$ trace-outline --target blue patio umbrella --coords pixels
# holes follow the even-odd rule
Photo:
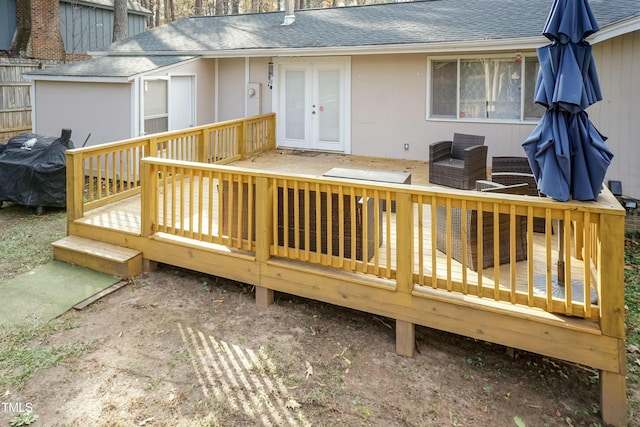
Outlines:
[[[585,38],[600,30],[587,0],[554,0],[543,33],[552,43],[537,49],[540,67],[534,95],[534,102],[544,105],[547,109],[539,123],[524,143],[523,147],[537,181],[540,192],[558,201],[579,200],[596,200],[601,191],[605,175],[613,155],[604,142],[608,139],[600,133],[590,121],[585,109],[603,99],[591,48]],[[559,254],[557,283],[559,287],[553,289],[554,293],[564,294],[564,262],[562,258],[563,227],[559,226]],[[537,289],[546,292],[545,283],[535,283]]]
[[[576,200],[596,200],[601,190],[605,175],[613,155],[605,144],[606,138],[593,126],[584,110],[589,106],[601,100],[602,96],[590,44],[583,39],[600,30],[587,0],[554,0],[543,34],[553,42],[537,49],[540,67],[533,100],[546,107],[546,111],[539,123],[523,144],[524,149],[537,180],[539,190],[544,194],[559,201]]]

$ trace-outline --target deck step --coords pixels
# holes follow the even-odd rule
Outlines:
[[[94,240],[76,236],[69,236],[52,243],[55,260],[71,263],[97,271],[126,279],[138,275],[142,270],[142,252],[136,250]]]

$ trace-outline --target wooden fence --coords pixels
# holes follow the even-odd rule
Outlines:
[[[30,91],[31,83],[23,78],[22,74],[28,72],[39,69],[43,61],[22,59],[17,60],[9,59],[0,59],[0,141],[5,141],[13,136],[23,132],[30,132],[32,128],[31,117],[31,113],[32,109]]]

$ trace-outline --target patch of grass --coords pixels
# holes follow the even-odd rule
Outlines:
[[[634,346],[640,349],[640,233],[628,234],[625,240],[625,304],[626,338],[628,347]],[[640,382],[640,366],[636,361],[640,359],[640,353],[630,353],[628,355],[628,371],[630,381],[636,383]]]
[[[50,243],[66,236],[66,211],[61,209],[48,211],[41,215],[35,215],[34,209],[12,204],[5,203],[0,210],[0,227],[3,231],[3,237],[0,241],[0,253],[10,255],[0,257],[0,280],[10,279],[16,275],[30,270],[53,259],[53,251]]]
[[[640,351],[637,350],[640,346],[640,232],[627,234],[625,241],[625,269],[624,273],[625,281],[625,309],[626,313],[625,318],[627,350],[627,372],[628,386],[638,389],[640,382]],[[636,414],[640,412],[640,402],[630,398],[629,403],[630,414]],[[631,349],[637,349],[632,352]]]
[[[54,346],[44,344],[50,336],[59,331],[70,329],[74,327],[69,321],[56,321],[45,323],[35,321],[27,324],[8,326],[0,326],[0,389],[10,386],[20,389],[37,370],[55,366],[67,359],[80,356],[93,347],[91,343],[72,342]]]

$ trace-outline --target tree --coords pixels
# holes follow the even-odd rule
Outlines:
[[[116,42],[125,38],[128,36],[128,21],[127,6],[128,0],[114,0],[114,18],[113,35],[112,42]]]

